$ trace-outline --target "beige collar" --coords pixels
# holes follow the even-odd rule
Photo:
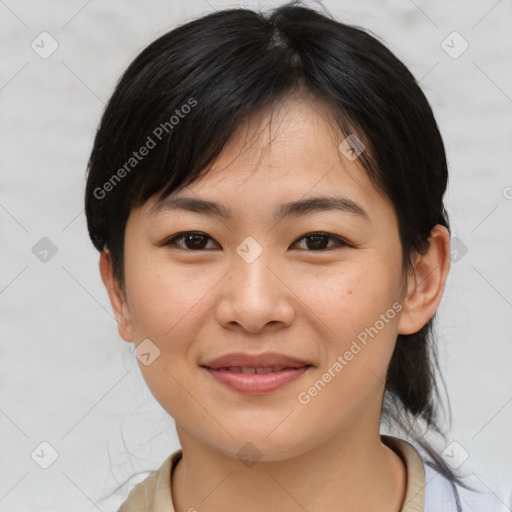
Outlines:
[[[175,512],[173,505],[171,491],[171,480],[174,469],[183,456],[181,447],[166,459],[160,468],[134,487],[125,502],[121,507],[118,512]],[[422,460],[414,447],[402,439],[386,435],[381,435],[382,442],[391,448],[400,456],[407,468],[407,483],[405,499],[400,512],[424,512],[425,494],[425,474]]]
[[[415,448],[407,442],[401,439],[394,437],[385,435],[381,435],[382,442],[392,449],[399,455],[406,466],[407,474],[406,494],[400,512],[423,512],[425,504],[425,473],[422,460]]]

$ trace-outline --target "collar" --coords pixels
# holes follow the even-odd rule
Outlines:
[[[381,435],[381,441],[398,454],[406,466],[407,476],[406,492],[403,504],[399,512],[423,512],[425,505],[425,472],[422,459],[414,447],[404,440],[391,436],[385,435]]]
[[[398,454],[406,466],[407,474],[406,494],[400,512],[424,512],[425,496],[425,471],[421,457],[412,445],[401,439],[386,435],[381,435],[381,441]],[[164,510],[171,512],[175,512],[172,500],[170,483],[174,469],[182,457],[183,453],[181,448],[169,456],[155,473],[139,484],[132,491],[145,484],[144,489],[140,488],[137,495],[144,496],[145,503],[151,507],[145,509],[139,508],[132,508],[128,505],[129,501],[136,505],[135,500],[130,497],[125,504],[131,508],[121,508],[119,512],[125,512],[145,510],[149,512],[160,512]]]

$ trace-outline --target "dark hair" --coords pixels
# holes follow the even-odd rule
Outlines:
[[[124,290],[123,249],[126,222],[132,208],[142,205],[156,193],[161,201],[171,193],[191,183],[209,168],[242,121],[299,92],[321,101],[327,106],[342,133],[356,135],[367,147],[358,159],[375,186],[391,200],[397,214],[402,247],[404,276],[411,269],[413,252],[425,253],[433,226],[439,224],[449,229],[449,221],[443,202],[448,176],[444,145],[430,105],[414,77],[402,62],[366,29],[341,23],[331,17],[293,1],[267,14],[247,9],[221,10],[184,24],[158,38],[139,54],[121,77],[103,113],[89,160],[85,200],[85,209],[90,237],[97,250],[108,249],[116,278]],[[439,367],[433,336],[434,315],[418,333],[398,336],[387,375],[383,417],[407,431],[431,456],[433,466],[451,481],[460,511],[460,501],[454,482],[468,488],[413,426],[417,419],[446,440],[438,418],[440,397],[436,382]]]

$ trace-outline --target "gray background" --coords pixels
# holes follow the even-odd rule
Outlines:
[[[98,269],[98,256],[87,236],[83,204],[86,163],[101,112],[121,73],[140,50],[164,32],[193,17],[236,4],[199,0],[183,2],[157,1],[26,1],[0,0],[1,63],[0,68],[0,228],[2,248],[0,255],[0,511],[114,511],[125,498],[129,489],[148,474],[140,473],[109,500],[98,501],[135,473],[157,468],[178,445],[174,422],[153,398],[142,378],[130,344],[120,340]],[[452,223],[453,244],[468,248],[455,256],[439,313],[438,327],[441,363],[452,405],[454,422],[450,438],[470,455],[462,467],[483,476],[501,498],[512,504],[512,377],[510,369],[512,358],[512,228],[512,67],[512,2],[508,0],[463,1],[349,0],[324,3],[337,19],[368,28],[379,35],[416,76],[431,103],[446,144],[451,174],[446,202]],[[441,44],[455,30],[470,44],[466,51],[454,59]],[[40,53],[52,48],[45,30],[59,45],[53,54],[44,59],[30,46],[34,40]],[[59,454],[48,470],[40,467],[52,457],[46,440]],[[452,54],[461,48],[461,40],[448,38]],[[58,250],[44,255],[45,236]],[[242,5],[272,7],[281,2],[255,2]]]

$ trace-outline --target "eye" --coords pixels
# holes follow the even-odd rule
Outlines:
[[[185,250],[200,251],[207,249],[208,240],[214,240],[203,232],[188,231],[176,234],[166,239],[158,245],[161,246],[174,246]],[[334,248],[346,246],[351,247],[349,243],[338,237],[324,232],[313,232],[305,235],[293,243],[292,246],[304,241],[306,241],[306,249],[316,252],[330,250]],[[326,241],[335,241],[335,245],[326,246]]]
[[[335,236],[328,233],[321,232],[317,232],[308,234],[297,240],[294,244],[301,242],[308,239],[310,243],[306,242],[306,246],[309,250],[312,246],[312,251],[323,251],[332,249],[337,247],[344,246],[352,246],[347,242],[340,238]],[[326,240],[333,240],[337,243],[326,248]]]
[[[190,231],[186,232],[179,233],[163,241],[159,246],[176,246],[186,250],[200,251],[205,249],[206,241],[207,239],[214,240],[203,232],[196,232]],[[176,242],[183,240],[183,245]]]

